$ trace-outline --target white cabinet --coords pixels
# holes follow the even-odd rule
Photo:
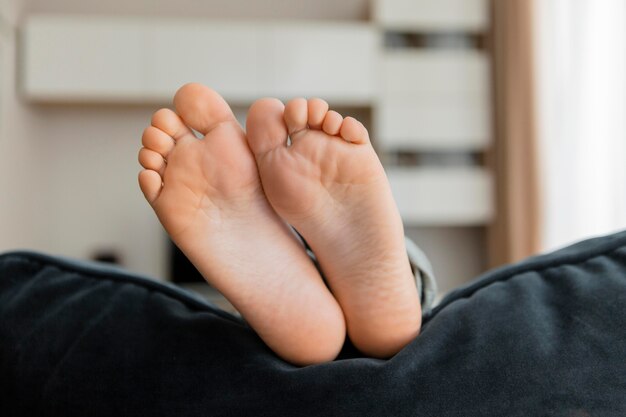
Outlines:
[[[177,20],[161,20],[154,23],[150,28],[151,46],[145,53],[145,61],[149,62],[151,83],[150,89],[145,92],[147,96],[153,95],[169,100],[180,86],[189,82],[199,82],[210,86],[225,96],[232,102],[245,102],[252,97],[257,97],[261,94],[264,80],[267,76],[264,70],[264,60],[263,47],[268,44],[269,37],[256,26],[239,23],[235,24],[221,21]],[[137,55],[143,53],[136,50]]]
[[[145,58],[150,45],[147,21],[132,19],[82,19],[59,17],[34,17],[29,20],[22,34],[22,73],[23,91],[27,97],[50,101],[61,99],[72,101],[89,101],[93,100],[130,99],[142,94],[151,87],[149,61]]]
[[[382,149],[425,150],[456,150],[471,151],[482,150],[488,145],[491,130],[490,121],[490,105],[489,64],[487,56],[482,51],[468,50],[446,50],[426,49],[403,52],[390,52],[383,55],[382,64],[382,91],[375,115],[376,138]]]
[[[382,36],[388,36],[389,46],[380,52],[380,94],[373,105],[374,137],[379,148],[387,153],[406,152],[421,154],[431,152],[455,155],[466,155],[470,161],[472,153],[480,153],[489,147],[491,132],[491,80],[489,57],[485,51],[471,47],[473,36],[485,33],[488,29],[488,0],[374,0],[374,17]],[[478,166],[443,166],[388,167],[388,176],[404,222],[409,226],[431,225],[450,226],[483,225],[491,220],[493,215],[493,188],[491,175],[486,168]],[[442,35],[459,40],[458,44],[426,42],[426,47],[417,47],[411,37],[416,34],[427,35],[437,39]]]
[[[409,99],[383,99],[375,115],[376,129],[376,139],[381,149],[390,150],[419,151],[479,151],[485,149],[489,143],[490,117],[487,107],[443,98],[424,97]]]
[[[477,167],[417,168],[398,168],[387,168],[387,173],[391,186],[393,194],[404,222],[406,226],[435,225],[455,225],[460,226],[481,225],[491,220],[493,214],[492,209],[492,179],[490,175],[485,169]]]
[[[378,34],[371,25],[351,23],[329,24],[315,24],[285,25],[274,25],[271,34],[271,54],[266,61],[271,73],[271,80],[267,85],[270,89],[265,93],[287,98],[297,95],[322,97],[334,104],[348,104],[369,105],[376,94],[377,75],[376,68],[378,53]]]
[[[210,85],[232,102],[246,103],[265,95],[287,98],[300,95],[321,96],[335,103],[364,105],[370,102],[375,92],[375,63],[378,40],[376,30],[367,24],[319,23],[288,24],[264,22],[243,22],[161,19],[94,17],[42,16],[30,18],[26,23],[23,32],[23,92],[32,101],[169,101],[177,88],[186,82],[195,81]]]
[[[381,61],[382,69],[382,94],[386,96],[411,96],[425,94],[434,94],[456,98],[471,98],[478,97],[482,100],[487,100],[489,93],[489,64],[487,55],[483,51],[468,49],[436,49],[417,49],[405,51],[391,51],[383,54]]]
[[[367,106],[372,108],[374,127],[372,136],[382,150],[475,152],[488,147],[490,128],[489,62],[482,51],[414,49],[384,52],[381,27],[366,23],[226,21],[104,17],[40,16],[28,18],[22,30],[21,92],[31,101],[72,102],[169,103],[178,86],[191,81],[203,83],[214,88],[232,104],[247,105],[264,95],[282,98],[320,96],[333,104]],[[389,168],[389,178],[403,218],[407,224],[473,225],[488,222],[492,214],[491,177],[483,167]],[[381,0],[376,3],[378,21],[390,28],[406,25],[412,29],[479,30],[485,26],[486,3],[476,0]]]
[[[374,5],[374,13],[376,21],[389,29],[418,31],[481,31],[488,27],[488,0],[375,0]]]

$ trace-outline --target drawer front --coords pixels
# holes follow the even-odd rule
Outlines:
[[[22,89],[28,98],[47,100],[105,101],[115,99],[128,99],[142,94],[152,86],[150,74],[151,70],[145,58],[146,51],[150,48],[149,27],[147,22],[130,19],[116,19],[111,21],[102,19],[78,19],[67,17],[36,17],[30,19],[21,34],[22,62],[23,68]]]
[[[409,226],[432,225],[481,225],[491,221],[493,214],[493,188],[491,175],[484,169],[480,168],[390,168],[387,172],[391,187],[405,225]]]
[[[422,51],[400,52],[393,52],[385,54],[382,61],[382,88],[381,95],[386,96],[401,97],[428,94],[437,94],[448,97],[472,97],[479,96],[483,100],[489,97],[490,92],[489,61],[488,57],[484,52],[471,50],[463,51],[435,50],[424,50]]]
[[[271,70],[268,93],[284,98],[303,95],[308,97],[317,96],[322,97],[334,103],[340,102],[369,104],[375,95],[378,75],[376,71],[378,44],[378,34],[371,25],[361,24],[347,24],[328,24],[292,26],[277,26],[272,31],[272,47],[266,63]]]
[[[430,31],[448,31],[452,30],[483,31],[488,27],[488,5],[487,0],[375,0],[374,5],[374,12],[376,20],[388,28]]]
[[[490,142],[490,112],[487,103],[476,103],[474,99],[465,102],[452,99],[443,99],[438,96],[423,96],[418,99],[410,100],[383,100],[375,113],[375,139],[382,149],[427,150],[454,150],[477,151],[486,148]]]
[[[231,102],[247,104],[263,96],[276,96],[284,99],[296,96],[321,96],[334,103],[371,104],[376,90],[376,63],[379,41],[377,32],[371,25],[335,23],[274,24],[259,22],[234,22],[186,19],[157,19],[94,17],[42,16],[29,19],[25,26],[22,46],[25,51],[23,89],[27,97],[36,101],[70,101],[169,102],[176,89],[185,83],[193,81],[210,85]]]

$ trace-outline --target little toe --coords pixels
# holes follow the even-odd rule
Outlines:
[[[256,157],[261,156],[270,151],[279,147],[286,147],[288,134],[283,115],[284,115],[285,107],[282,102],[274,98],[265,98],[256,101],[250,108],[247,117],[246,124],[247,138],[249,146]]]
[[[174,104],[177,112],[181,118],[188,126],[205,135],[218,125],[225,122],[232,122],[234,126],[239,126],[230,107],[218,93],[206,86],[195,83],[189,83],[180,88],[176,93],[174,99]]]
[[[147,148],[141,148],[139,152],[138,159],[141,166],[146,169],[150,170],[155,171],[162,176],[166,167],[166,163],[162,155],[154,151]]]
[[[322,129],[322,125],[329,108],[328,102],[318,98],[308,99],[308,124],[310,128],[320,130]]]
[[[186,136],[193,136],[193,132],[191,130],[175,112],[167,108],[163,108],[154,113],[151,121],[151,125],[161,130],[174,139],[175,141]]]
[[[160,154],[163,158],[167,158],[168,155],[174,147],[175,143],[173,138],[163,131],[153,126],[149,126],[144,131],[142,137],[142,145],[147,148]]]
[[[333,110],[327,112],[323,122],[322,127],[323,131],[329,135],[335,136],[338,135],[343,121],[343,117],[335,111],[331,111]]]
[[[369,142],[369,135],[366,129],[361,122],[351,117],[346,117],[343,121],[339,132],[341,137],[345,140],[352,143],[361,144]]]
[[[306,129],[308,118],[307,100],[303,98],[297,98],[288,102],[284,111],[284,119],[290,136]]]
[[[156,172],[152,170],[144,170],[139,173],[138,179],[140,188],[146,199],[152,205],[158,197],[160,193],[162,186],[162,179],[160,175]]]

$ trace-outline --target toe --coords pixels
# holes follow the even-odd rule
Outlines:
[[[143,168],[150,170],[155,171],[162,176],[164,172],[166,165],[165,161],[161,154],[147,148],[141,148],[139,152],[138,158],[139,162]]]
[[[307,128],[308,110],[307,100],[303,98],[297,98],[289,101],[285,107],[284,114],[284,119],[290,136]]]
[[[167,158],[168,155],[174,147],[175,143],[173,138],[163,131],[153,126],[149,126],[144,131],[142,137],[142,145],[147,148],[160,154],[163,158]]]
[[[327,112],[322,125],[322,128],[325,133],[335,136],[338,135],[343,121],[343,117],[335,111],[332,110]]]
[[[313,129],[321,130],[323,122],[327,112],[328,112],[329,106],[327,102],[318,98],[308,99],[308,126]]]
[[[369,136],[367,130],[362,123],[355,119],[351,117],[346,117],[343,121],[339,132],[341,137],[345,140],[352,143],[360,144],[369,142]]]
[[[213,90],[203,85],[195,83],[191,83],[185,85],[178,90],[174,98],[174,103],[177,113],[188,126],[205,135],[218,125],[224,122],[232,122],[237,123],[231,109],[221,96]]]
[[[152,205],[158,197],[160,193],[162,186],[162,181],[161,177],[157,172],[150,170],[144,170],[139,173],[139,177],[138,177],[140,188],[144,195],[147,201]]]
[[[281,101],[273,98],[265,98],[256,101],[250,108],[248,114],[246,123],[247,137],[249,145],[256,157],[261,156],[273,149],[280,147],[286,147],[288,132],[283,118],[285,107]]]
[[[193,135],[192,131],[186,126],[181,118],[173,111],[167,108],[163,108],[154,113],[152,117],[151,125],[159,129],[164,132],[175,140],[179,139],[186,136]]]

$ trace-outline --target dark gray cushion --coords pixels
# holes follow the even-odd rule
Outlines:
[[[422,334],[396,356],[387,361],[362,358],[348,342],[338,361],[299,369],[277,358],[244,322],[215,308],[192,294],[113,268],[65,260],[32,253],[19,252],[0,255],[0,416],[101,416],[124,415],[149,416],[597,416],[626,416],[626,231],[610,236],[589,240],[560,251],[495,270],[450,295],[425,317]]]

